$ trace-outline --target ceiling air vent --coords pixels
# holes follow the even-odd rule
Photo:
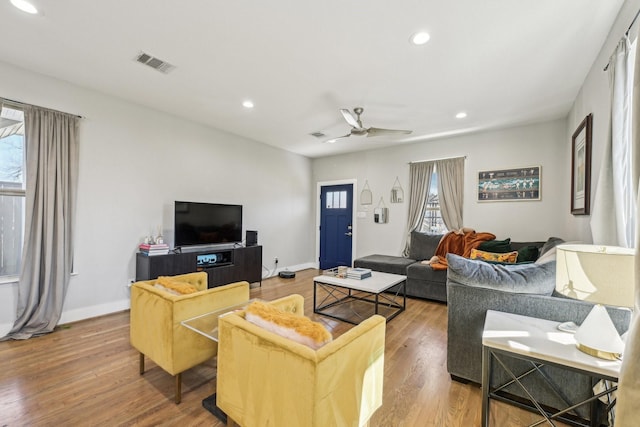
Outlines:
[[[314,132],[309,135],[316,137],[317,138],[323,138],[327,135],[321,132]]]
[[[142,52],[136,57],[136,61],[143,64],[148,66],[165,74],[166,74],[173,70],[176,67],[166,62],[143,52]]]

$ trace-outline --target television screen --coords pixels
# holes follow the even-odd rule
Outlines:
[[[198,245],[205,245],[242,242],[242,206],[221,204],[175,201],[174,217],[175,233],[175,247]]]

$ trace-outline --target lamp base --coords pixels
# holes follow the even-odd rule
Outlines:
[[[576,343],[577,348],[581,351],[594,357],[607,360],[621,360],[621,353],[613,353],[595,349],[587,346],[583,344]]]
[[[575,335],[576,344],[579,350],[592,356],[607,360],[616,360],[620,358],[624,348],[624,344],[613,323],[605,307],[599,304],[595,304],[579,328]]]

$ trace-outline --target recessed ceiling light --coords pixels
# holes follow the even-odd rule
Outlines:
[[[422,31],[423,32],[418,32],[412,35],[410,40],[413,44],[418,45],[423,45],[427,43],[430,39],[430,35],[426,32]]]
[[[34,5],[25,0],[10,0],[13,5],[17,8],[24,12],[31,14],[36,14],[39,12],[38,11]]]
[[[330,139],[325,142],[332,144],[336,142],[338,140],[334,138],[335,139]]]
[[[254,103],[250,100],[244,100],[242,104],[244,108],[250,109],[254,108]]]
[[[461,112],[457,113],[455,117],[458,119],[462,119],[467,117],[467,113],[465,112]]]

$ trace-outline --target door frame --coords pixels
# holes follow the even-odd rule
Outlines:
[[[320,223],[321,209],[320,200],[322,187],[327,186],[337,185],[352,184],[353,188],[352,201],[352,217],[351,221],[352,227],[352,253],[351,255],[352,261],[355,260],[357,235],[357,225],[356,221],[357,215],[358,196],[357,191],[357,179],[343,179],[345,180],[322,181],[317,182],[317,187],[315,199],[316,213],[316,221],[315,226],[316,242],[315,246],[316,250],[314,264],[319,269],[320,245]]]

